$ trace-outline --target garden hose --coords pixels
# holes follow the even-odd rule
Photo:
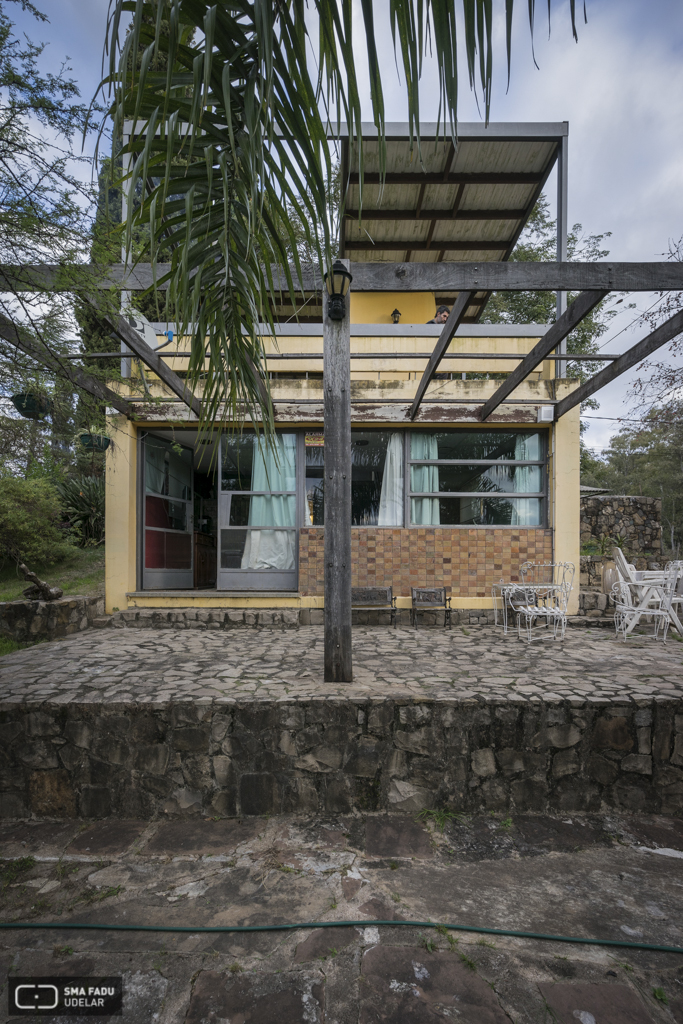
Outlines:
[[[683,954],[683,947],[608,939],[577,937],[513,930],[451,924],[441,924],[431,921],[379,920],[343,920],[324,922],[310,922],[245,926],[178,926],[84,923],[0,922],[0,929],[5,930],[95,930],[112,931],[177,933],[203,934],[208,933],[251,933],[281,931],[291,931],[302,929],[352,927],[409,927],[430,928],[505,937],[512,937],[545,941],[613,947],[628,949]]]

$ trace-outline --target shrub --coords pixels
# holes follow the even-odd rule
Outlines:
[[[105,522],[105,487],[103,478],[94,476],[82,476],[57,485],[62,501],[64,513],[72,528],[81,547],[95,546],[103,541]]]
[[[60,525],[62,518],[59,493],[55,487],[45,480],[35,479],[28,480],[6,476],[0,482],[0,558],[8,557],[31,564],[51,564],[64,557],[68,550]]]

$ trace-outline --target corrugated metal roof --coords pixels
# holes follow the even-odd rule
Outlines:
[[[357,139],[349,139],[343,127],[341,133],[342,167],[347,215],[341,224],[340,255],[352,260],[397,262],[500,261],[508,258],[556,161],[561,139],[567,132],[567,124],[460,124],[457,146],[449,139],[436,139],[436,125],[422,126],[420,154],[410,139],[407,125],[387,124],[386,177],[383,183],[379,179],[379,150],[374,126],[363,125],[364,149],[364,180],[361,203]],[[481,305],[468,309],[468,319],[481,313]]]

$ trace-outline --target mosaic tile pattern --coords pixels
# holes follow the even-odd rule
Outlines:
[[[552,560],[552,531],[543,529],[433,529],[429,528],[395,529],[369,527],[352,529],[352,586],[393,586],[395,595],[410,596],[410,587],[446,586],[455,597],[489,597],[492,584],[502,578],[515,580],[521,563],[527,560],[541,561]],[[300,531],[299,562],[299,592],[305,596],[322,596],[324,592],[324,533],[322,529],[305,528]]]

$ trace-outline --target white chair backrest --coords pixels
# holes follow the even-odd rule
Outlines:
[[[635,567],[628,563],[624,554],[620,548],[616,547],[613,550],[613,556],[618,572],[624,581],[633,583],[636,582],[635,577]]]

